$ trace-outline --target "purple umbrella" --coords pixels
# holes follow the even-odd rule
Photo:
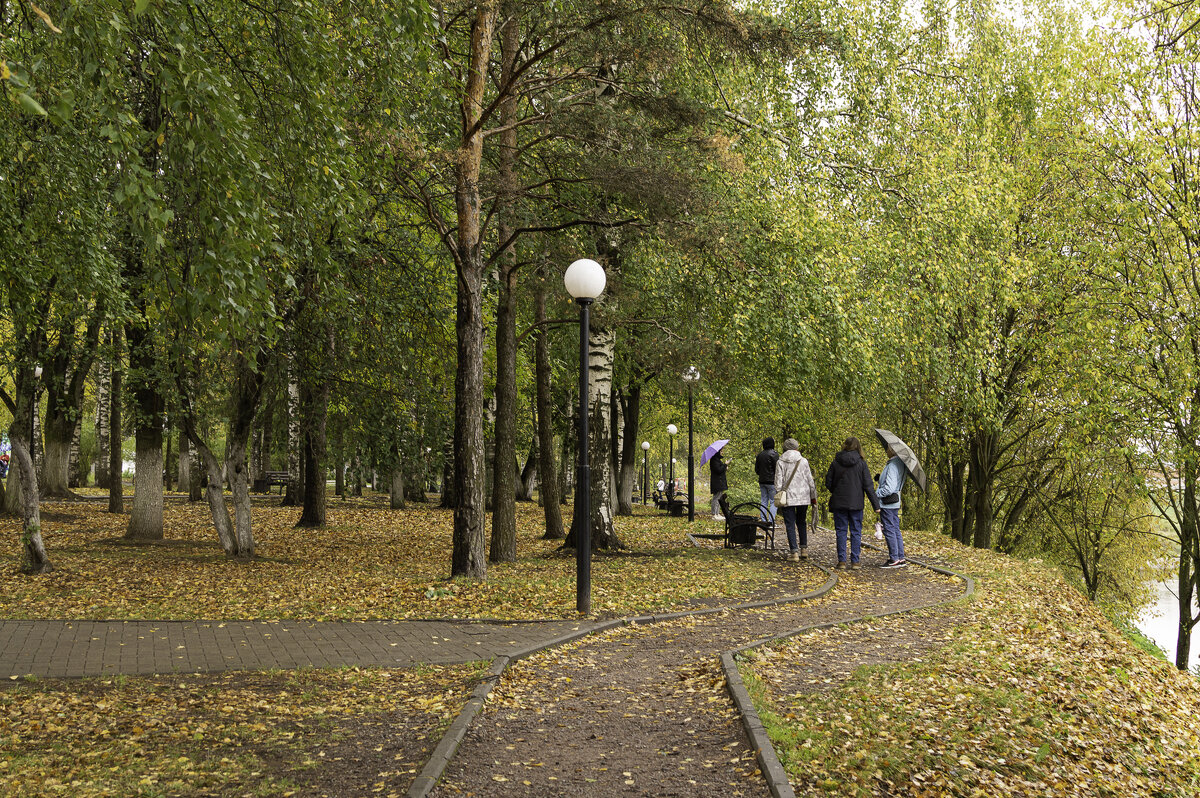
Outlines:
[[[729,439],[720,439],[709,445],[702,454],[700,462],[701,467],[727,444],[730,442]]]

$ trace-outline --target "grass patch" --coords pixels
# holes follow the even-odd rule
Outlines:
[[[977,599],[956,605],[951,638],[917,661],[860,668],[831,691],[787,695],[772,674],[794,663],[799,652],[832,639],[830,629],[811,633],[746,659],[743,675],[796,791],[799,795],[988,796],[1060,795],[1178,797],[1200,795],[1200,755],[1194,743],[1200,733],[1200,683],[1173,668],[1116,627],[1056,572],[1040,564],[961,547],[945,538],[911,532],[905,540],[914,557],[943,559],[977,578]]]

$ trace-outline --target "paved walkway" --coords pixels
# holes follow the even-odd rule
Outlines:
[[[0,622],[0,678],[16,676],[71,677],[209,672],[278,668],[360,666],[403,667],[421,663],[446,664],[485,660],[590,626],[588,622],[562,621],[514,624],[475,624],[420,621],[317,622],[299,621],[124,622],[9,620]]]

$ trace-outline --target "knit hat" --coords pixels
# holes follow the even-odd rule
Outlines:
[[[783,447],[785,451],[790,450],[794,450],[798,451],[799,447],[798,442],[793,438],[789,438],[784,441]]]

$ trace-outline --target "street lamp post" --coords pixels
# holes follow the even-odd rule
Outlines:
[[[688,518],[689,522],[694,522],[694,435],[693,412],[693,390],[700,377],[699,371],[694,365],[689,367],[683,372],[682,377],[688,387],[688,415],[689,435],[688,478],[688,499],[689,503]]]
[[[590,472],[588,446],[588,379],[590,304],[605,290],[606,276],[602,266],[592,259],[578,259],[569,266],[564,276],[565,287],[580,307],[580,344],[579,407],[580,411],[578,492],[576,499],[576,517],[577,611],[586,614],[591,610],[590,581],[591,558],[590,501]]]
[[[670,444],[669,449],[669,470],[668,493],[668,511],[671,511],[674,499],[674,471],[675,459],[673,453],[673,446],[674,436],[678,433],[678,429],[676,425],[672,423],[667,426]]]
[[[641,447],[644,453],[643,476],[643,489],[642,493],[643,499],[643,505],[647,504],[648,485],[648,452],[650,448],[650,443],[647,441],[643,441]]]

